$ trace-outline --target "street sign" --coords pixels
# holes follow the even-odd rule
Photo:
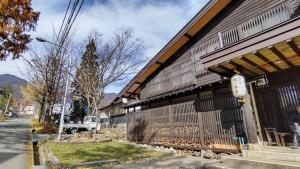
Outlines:
[[[54,104],[53,109],[53,113],[56,114],[60,114],[62,110],[62,104]]]

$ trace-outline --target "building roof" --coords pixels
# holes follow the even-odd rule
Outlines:
[[[99,106],[99,109],[101,109],[110,105],[114,100],[117,96],[117,94],[115,93],[106,93],[105,92],[104,97],[101,102]]]
[[[172,57],[172,55],[184,45],[197,33],[211,20],[223,9],[233,0],[210,0],[181,30],[162,48],[134,78],[123,88],[119,94],[119,97],[129,97],[133,95],[139,94],[141,89],[140,87],[147,78],[152,74],[164,63]]]

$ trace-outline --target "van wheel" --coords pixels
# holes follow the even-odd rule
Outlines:
[[[71,130],[71,134],[73,134],[77,133],[77,128],[72,128]]]

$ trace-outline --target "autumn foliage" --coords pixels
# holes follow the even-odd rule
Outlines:
[[[40,13],[33,10],[31,6],[31,0],[0,0],[0,60],[4,60],[10,55],[12,55],[14,59],[20,57],[21,53],[25,51],[28,47],[28,44],[31,40],[30,35],[27,33],[30,31],[35,30],[36,24]]]

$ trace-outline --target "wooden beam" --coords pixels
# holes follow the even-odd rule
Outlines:
[[[240,59],[245,62],[256,68],[265,73],[269,73],[270,72],[265,69],[261,67],[254,62],[250,60],[245,57],[241,57]]]
[[[238,65],[240,64],[233,62],[235,61],[230,61],[229,63],[236,67],[238,69],[244,69],[247,73],[248,74],[252,76],[255,76],[256,74],[256,73],[249,69],[241,65]]]
[[[293,40],[291,40],[287,41],[288,44],[299,57],[300,55],[300,50],[297,46]]]
[[[254,52],[253,54],[268,64],[278,71],[279,70],[281,70],[281,68],[279,67],[270,60],[260,53],[258,52]]]
[[[183,35],[189,39],[192,39],[194,37],[192,36],[187,33],[186,33]]]
[[[231,77],[231,75],[227,74],[223,72],[224,73],[216,71],[210,68],[206,69],[211,72],[215,73],[219,75],[227,77]]]
[[[160,65],[164,64],[157,61],[155,63]]]
[[[289,58],[287,58],[279,51],[273,46],[269,47],[269,49],[275,54],[285,63],[290,67],[294,67],[296,66],[292,64],[288,59]]]
[[[222,65],[219,65],[217,66],[224,70],[229,74],[235,75],[233,74],[235,74],[234,70],[232,70]]]
[[[132,96],[136,96],[136,97],[140,96],[140,94],[136,94],[136,91],[140,88],[140,84],[139,87],[138,87],[131,93],[130,93],[129,97]]]

